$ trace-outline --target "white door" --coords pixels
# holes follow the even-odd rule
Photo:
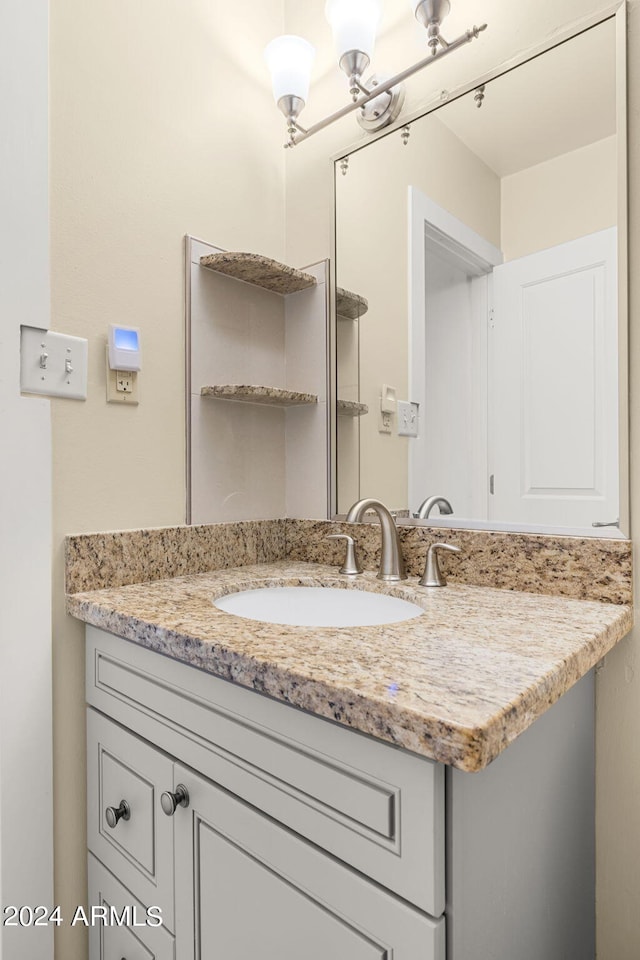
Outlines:
[[[610,523],[619,517],[617,333],[617,229],[611,228],[496,267],[494,271],[494,314],[489,324],[490,392],[489,398],[491,491],[489,497],[490,520],[591,529],[594,523]]]

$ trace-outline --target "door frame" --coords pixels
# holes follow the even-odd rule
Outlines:
[[[430,250],[476,277],[486,276],[488,285],[487,298],[489,307],[491,302],[491,276],[493,268],[504,261],[502,251],[415,187],[408,186],[408,293],[408,335],[409,398],[420,405],[420,415],[424,416],[426,396],[424,380],[426,293],[426,256]],[[446,496],[446,491],[426,491],[415,479],[424,473],[423,464],[425,456],[424,445],[420,438],[409,441],[408,462],[408,501],[410,511],[415,511],[421,500],[432,493],[442,493]],[[487,342],[485,325],[481,349],[486,359]],[[485,440],[487,428],[487,410],[485,405],[483,416]]]
[[[3,905],[54,906],[53,871],[51,579],[52,553],[51,429],[49,400],[20,396],[20,323],[48,329],[50,312],[48,158],[48,72],[49,12],[47,0],[25,0],[0,6],[0,86],[0,112],[7,149],[2,153],[5,164],[0,189],[3,218],[0,240],[0,430],[4,469],[0,473],[0,620],[0,897]],[[7,960],[50,960],[53,956],[53,924],[27,930],[16,927],[0,927],[0,954]],[[20,75],[21,83],[10,82]]]

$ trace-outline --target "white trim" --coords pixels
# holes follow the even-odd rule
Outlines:
[[[2,454],[0,485],[0,898],[3,905],[53,906],[52,688],[51,617],[51,436],[49,400],[20,398],[20,323],[49,327],[48,118],[48,0],[24,0],[0,5],[0,109],[4,143],[0,206],[4,215],[0,231],[0,443]],[[53,956],[53,926],[33,928],[0,927],[0,954],[4,960],[50,960]]]
[[[193,265],[199,266],[201,257],[210,255],[214,253],[225,253],[223,249],[186,233],[184,240],[185,262],[185,274],[184,278],[185,290],[185,429],[186,433],[185,446],[185,461],[186,465],[185,478],[185,493],[186,497],[185,512],[185,521],[187,525],[192,525],[193,507],[192,495],[193,477],[192,416],[192,332],[191,315],[192,289],[191,274]]]
[[[422,218],[427,248],[432,246],[440,252],[447,252],[448,259],[460,261],[466,269],[478,276],[489,273],[496,266],[504,262],[502,251],[419,190],[410,186],[410,217]]]
[[[503,263],[503,252],[412,185],[408,190],[408,298],[409,308],[408,325],[409,399],[420,404],[421,417],[426,408],[424,377],[426,292],[426,254],[431,249],[476,277],[490,277],[494,267]],[[433,491],[427,491],[415,479],[424,473],[423,464],[425,455],[424,446],[419,439],[409,442],[408,463],[408,502],[410,511],[415,511],[422,500]],[[487,311],[487,291],[478,290],[474,310]],[[483,340],[479,345],[481,353],[486,356],[486,328]],[[481,481],[486,485],[486,468]],[[485,410],[484,436],[487,430]],[[445,496],[447,491],[437,491]]]
[[[617,163],[617,207],[618,325],[618,379],[619,401],[618,411],[619,501],[620,529],[625,537],[630,538],[632,534],[630,471],[631,442],[630,437],[629,352],[629,262],[628,255],[629,239],[628,160],[628,129],[627,116],[628,108],[627,85],[627,8],[624,2],[616,13],[616,95]]]

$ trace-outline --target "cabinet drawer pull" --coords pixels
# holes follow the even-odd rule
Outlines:
[[[164,813],[168,816],[173,816],[176,810],[178,805],[185,807],[189,807],[189,796],[187,788],[182,784],[178,784],[175,792],[166,791],[161,794],[161,806]]]
[[[124,799],[122,799],[118,808],[108,806],[105,812],[105,816],[108,826],[112,829],[116,827],[120,819],[127,821],[131,818],[131,811],[128,803]]]

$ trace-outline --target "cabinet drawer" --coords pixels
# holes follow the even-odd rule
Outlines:
[[[445,960],[445,919],[433,920],[380,888],[214,784],[177,765],[174,777],[189,790],[190,807],[176,811],[176,942],[196,947],[192,960],[274,958],[281,960],[325,960],[330,957],[358,960]]]
[[[444,767],[170,659],[91,627],[87,629],[87,701],[283,824],[436,917],[444,911]]]
[[[163,814],[160,804],[160,793],[169,789],[173,781],[172,761],[160,752],[92,709],[87,710],[88,775],[88,848],[147,906],[161,907],[165,926],[173,930],[173,821]],[[110,825],[107,811],[117,812],[115,826]]]
[[[149,924],[145,906],[138,900],[93,856],[89,853],[88,862],[89,892],[89,908],[103,908],[107,918],[91,924],[89,935],[89,960],[169,960],[175,960],[174,938],[161,927]]]

